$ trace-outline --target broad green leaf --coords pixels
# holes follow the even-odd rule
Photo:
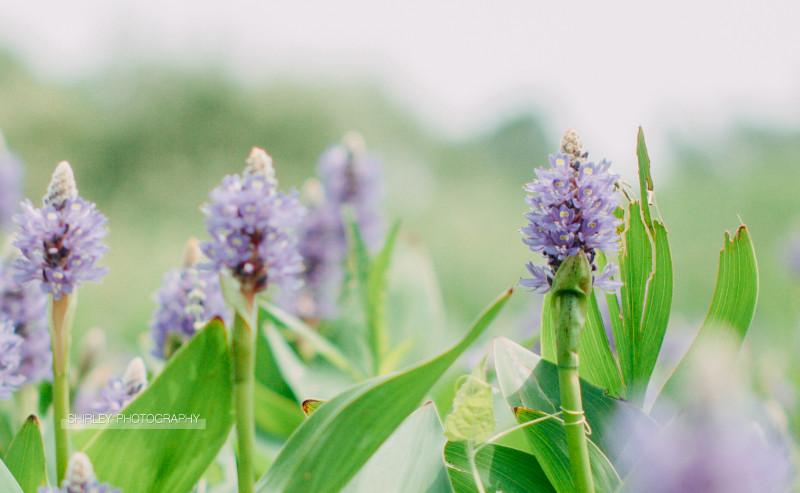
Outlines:
[[[343,490],[347,493],[373,493],[378,490],[382,493],[401,493],[436,492],[449,493],[451,490],[442,456],[442,448],[445,443],[442,426],[434,404],[429,402],[408,416],[392,435],[388,438]]]
[[[233,422],[231,386],[231,359],[225,329],[219,320],[213,320],[176,353],[148,388],[140,394],[121,413],[122,417],[146,414],[197,415],[205,429],[180,429],[176,426],[165,426],[157,429],[108,427],[100,431],[85,448],[100,479],[121,488],[125,493],[169,492],[174,493],[188,492],[202,475],[226,440]]]
[[[496,338],[494,344],[494,357],[497,379],[502,393],[511,408],[522,407],[536,409],[552,414],[560,412],[560,397],[557,366],[506,338]],[[615,427],[618,422],[636,423],[644,427],[655,424],[638,408],[622,400],[611,397],[602,389],[581,380],[582,399],[586,418],[592,430],[591,438],[607,455],[619,449],[613,445],[620,445],[620,436]]]
[[[542,312],[541,317],[541,335],[540,339],[541,353],[542,357],[547,360],[552,362],[556,362],[556,337],[554,328],[552,324],[551,303],[552,293],[547,293],[543,298]]]
[[[255,377],[257,382],[277,393],[296,402],[297,398],[293,389],[286,380],[278,363],[272,348],[267,339],[264,331],[256,331],[256,348]],[[259,315],[258,324],[264,324],[270,318],[266,310],[259,309]]]
[[[45,456],[40,421],[35,415],[30,415],[12,441],[4,458],[4,462],[21,487],[24,493],[36,493],[39,487],[47,484]]]
[[[524,429],[533,450],[533,454],[551,483],[559,493],[572,493],[576,490],[571,473],[563,425],[555,419],[545,419]],[[596,446],[592,440],[588,440],[590,459],[596,490],[600,492],[614,492],[621,483],[619,475],[605,454]],[[547,417],[548,413],[520,407],[514,410],[520,424]]]
[[[309,343],[311,347],[330,363],[334,366],[350,376],[356,381],[364,380],[365,376],[361,371],[353,367],[339,349],[298,318],[270,303],[263,301],[262,305],[273,322],[286,329],[305,341]]]
[[[670,248],[665,227],[659,220],[653,220],[653,234],[655,259],[653,275],[649,281],[644,316],[640,335],[637,339],[638,345],[637,357],[635,363],[635,377],[644,388],[651,377],[656,364],[667,328],[671,309],[673,285],[672,262]]]
[[[6,466],[3,461],[0,461],[0,490],[4,493],[23,493],[22,489]]]
[[[637,150],[636,150],[638,165],[638,172],[640,187],[640,196],[642,204],[642,208],[643,218],[648,228],[652,230],[653,223],[650,208],[653,203],[654,188],[650,166],[650,160],[646,145],[643,129],[639,127],[637,135]]]
[[[589,302],[586,324],[581,334],[579,372],[582,378],[591,383],[607,390],[611,395],[620,396],[625,396],[625,387],[619,366],[612,352],[595,292],[592,292]]]
[[[308,364],[302,361],[292,348],[270,321],[266,321],[261,329],[264,334],[273,354],[280,372],[298,399],[317,398],[330,398],[353,384],[351,379],[336,369],[318,364]]]
[[[257,485],[258,492],[337,491],[348,483],[408,415],[414,411],[433,385],[458,358],[489,326],[511,295],[510,289],[486,309],[461,341],[441,355],[407,370],[373,379],[344,392],[323,405],[298,427],[284,447],[265,477]]]
[[[665,385],[663,393],[669,394],[681,372],[685,371],[686,365],[695,350],[705,340],[723,334],[741,344],[745,338],[756,308],[759,284],[757,261],[748,228],[742,223],[732,238],[728,232],[725,233],[723,248],[720,252],[717,279],[713,297],[706,318],[689,350]]]
[[[623,284],[621,288],[621,302],[623,325],[622,334],[614,334],[624,379],[630,391],[634,391],[633,384],[636,378],[636,368],[638,341],[641,334],[647,286],[654,264],[651,237],[643,219],[641,205],[637,200],[629,204],[625,219],[625,227],[622,238],[623,244],[620,256],[620,279]]]
[[[11,440],[13,439],[14,433],[11,423],[11,418],[9,414],[4,410],[0,410],[0,454],[4,454],[10,444]]]
[[[484,489],[488,493],[556,493],[535,457],[528,453],[515,449],[499,445],[489,444],[477,451],[475,461]],[[449,477],[456,493],[478,493],[467,453],[465,442],[448,442],[445,447],[444,455]]]
[[[295,401],[284,396],[257,382],[254,387],[255,419],[257,428],[267,434],[281,438],[288,438],[294,430],[304,420],[304,415]]]

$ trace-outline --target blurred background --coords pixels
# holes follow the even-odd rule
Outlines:
[[[0,125],[9,147],[26,161],[26,195],[38,201],[58,160],[72,162],[83,197],[97,202],[110,219],[109,274],[101,284],[83,288],[77,330],[102,326],[115,349],[132,352],[148,325],[162,273],[178,264],[187,236],[205,236],[199,206],[224,174],[238,172],[251,145],[263,146],[273,155],[283,187],[298,187],[313,174],[319,154],[349,129],[358,129],[385,163],[387,218],[403,219],[405,243],[429,252],[442,291],[448,327],[459,331],[490,299],[524,275],[524,262],[532,256],[519,240],[525,207],[522,186],[558,147],[561,132],[569,126],[580,131],[593,158],[611,158],[618,173],[634,182],[636,126],[644,126],[653,163],[657,201],[670,232],[675,270],[673,333],[694,330],[706,313],[724,233],[744,221],[751,228],[761,269],[761,298],[749,341],[768,373],[784,383],[797,348],[800,272],[791,269],[789,240],[800,227],[800,31],[796,27],[800,6],[796,1],[677,1],[655,6],[635,2],[411,1],[390,3],[349,0],[337,2],[189,2],[75,0],[71,2],[3,2],[0,20]],[[540,296],[519,291],[500,326],[521,338],[534,333]],[[413,279],[417,264],[406,261],[395,271]]]

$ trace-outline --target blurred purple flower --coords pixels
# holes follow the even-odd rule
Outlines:
[[[11,323],[15,333],[23,339],[22,346],[22,357],[20,365],[20,371],[25,377],[27,383],[34,383],[50,377],[51,373],[52,354],[50,350],[49,334],[46,317],[47,313],[47,297],[39,288],[29,284],[25,285],[19,283],[14,279],[11,260],[7,258],[0,261],[0,318],[8,319]]]
[[[262,149],[254,148],[247,160],[247,167],[241,175],[229,175],[224,178],[221,185],[212,190],[209,203],[205,204],[202,209],[206,217],[206,226],[212,241],[203,243],[202,248],[217,271],[226,268],[240,281],[243,290],[255,293],[266,289],[269,284],[275,284],[284,289],[297,289],[299,282],[299,276],[303,269],[302,260],[297,248],[296,231],[304,214],[304,209],[299,202],[296,193],[286,194],[278,191],[271,158]]]
[[[22,203],[22,212],[14,217],[19,229],[14,243],[19,249],[22,256],[15,261],[18,282],[38,282],[44,292],[51,293],[56,300],[71,292],[83,281],[97,281],[106,273],[106,269],[95,266],[97,262],[107,249],[103,240],[107,233],[105,216],[98,211],[95,205],[79,197],[70,166],[62,161],[56,168],[42,208],[36,208],[27,200]]]
[[[20,365],[22,358],[22,349],[23,339],[14,333],[13,326],[10,320],[4,319],[0,319],[0,399],[8,399],[14,391],[25,382],[25,378],[20,371]]]
[[[10,225],[12,217],[21,199],[21,194],[23,174],[23,169],[21,163],[5,146],[2,135],[0,135],[0,231],[4,230]]]
[[[167,359],[205,324],[214,317],[226,318],[227,310],[221,292],[218,275],[211,271],[199,269],[197,265],[200,255],[196,240],[192,239],[188,242],[183,267],[169,271],[164,276],[161,288],[156,294],[157,308],[150,326],[154,344],[154,354],[161,358]]]
[[[143,360],[137,357],[130,362],[121,378],[117,378],[111,379],[105,387],[101,389],[96,397],[89,406],[89,411],[96,414],[113,414],[118,413],[143,390],[147,385],[147,378],[146,371]]]
[[[340,237],[336,239],[346,246],[346,230],[341,215],[344,208],[351,207],[364,240],[370,249],[376,248],[382,239],[383,226],[379,212],[379,204],[382,193],[382,180],[379,160],[373,155],[366,152],[363,138],[355,132],[351,132],[344,136],[342,144],[331,147],[319,158],[318,171],[324,190],[326,205],[332,209],[340,224]]]
[[[649,493],[764,493],[788,491],[791,484],[792,470],[787,450],[782,444],[764,434],[762,430],[742,416],[728,416],[706,413],[690,413],[678,417],[654,434],[643,434],[641,430],[620,428],[620,436],[633,437],[623,454],[632,462],[633,469],[626,481],[627,491],[645,491]]]
[[[121,493],[121,490],[100,482],[96,478],[92,465],[88,457],[84,453],[76,452],[70,459],[66,476],[60,488],[48,486],[39,488],[37,493]]]
[[[595,256],[598,250],[608,253],[616,252],[618,245],[616,229],[620,222],[614,215],[617,204],[615,185],[618,177],[609,172],[610,163],[604,160],[599,163],[588,161],[588,153],[582,151],[579,139],[573,131],[567,131],[562,142],[562,152],[550,156],[550,167],[536,169],[536,179],[525,186],[530,211],[525,215],[529,222],[521,231],[524,236],[523,242],[534,252],[542,253],[547,261],[547,266],[537,266],[530,262],[526,265],[531,277],[520,281],[521,285],[539,292],[547,292],[560,265],[568,257],[584,252],[596,272]],[[608,264],[603,271],[594,274],[594,285],[605,290],[616,290],[621,284],[611,279],[616,273],[616,266]]]

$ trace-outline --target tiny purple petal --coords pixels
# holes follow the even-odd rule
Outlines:
[[[25,381],[25,376],[20,373],[20,366],[22,359],[22,351],[23,339],[14,333],[13,325],[10,320],[2,319],[0,322],[0,399],[8,399]]]

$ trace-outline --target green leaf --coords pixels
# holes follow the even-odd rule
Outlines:
[[[24,424],[12,441],[4,458],[4,462],[25,493],[36,493],[39,487],[47,484],[45,456],[40,421],[35,415],[31,415],[26,420]]]
[[[487,308],[460,342],[439,356],[407,370],[373,379],[344,392],[323,405],[298,428],[286,444],[265,477],[257,485],[258,492],[311,491],[336,491],[345,486],[409,414],[414,411],[433,385],[458,358],[487,328],[505,304],[511,294],[509,289]]]
[[[332,365],[348,375],[356,381],[364,380],[365,376],[361,371],[351,365],[345,355],[334,345],[298,318],[270,303],[262,301],[262,305],[273,322],[294,334],[299,338],[305,340],[318,353]]]
[[[293,389],[284,377],[282,370],[279,366],[277,359],[264,331],[256,331],[256,347],[255,378],[258,383],[264,386],[290,400],[296,401],[297,397]],[[266,310],[259,308],[258,322],[260,326],[267,322],[270,318]]]
[[[552,362],[556,362],[556,341],[555,330],[552,323],[552,293],[548,292],[543,298],[541,321],[541,336],[540,341],[542,358]]]
[[[694,352],[704,341],[724,334],[739,344],[743,342],[753,318],[758,298],[759,280],[756,256],[748,228],[742,223],[732,238],[728,232],[725,233],[723,248],[720,252],[717,279],[712,301],[704,322],[688,351],[665,385],[663,393],[669,394],[673,391],[672,386],[679,380]]]
[[[99,432],[85,448],[100,479],[122,489],[126,493],[146,493],[155,491],[188,492],[202,475],[226,440],[233,422],[231,386],[232,377],[231,360],[225,328],[219,320],[214,320],[175,353],[159,376],[121,412],[123,416],[154,413],[176,415],[196,415],[205,422],[205,429],[124,429],[120,427],[107,427]]]
[[[296,402],[256,382],[254,389],[255,415],[256,427],[263,432],[281,438],[288,438],[294,430],[303,421],[304,416]]]
[[[489,444],[477,451],[475,462],[486,493],[528,493],[532,492],[543,493],[556,493],[535,457],[528,453],[515,449],[499,445]],[[475,493],[479,491],[476,487],[468,457],[466,444],[462,442],[448,442],[445,447],[444,455],[449,477],[456,493]]]
[[[638,172],[640,187],[640,196],[642,203],[642,210],[645,223],[649,229],[653,229],[653,225],[650,207],[653,203],[654,188],[650,166],[650,160],[646,145],[643,129],[639,127],[637,135],[637,147],[636,151],[638,164]]]
[[[580,348],[579,371],[581,377],[591,383],[607,390],[611,395],[620,396],[625,396],[625,387],[619,366],[612,352],[598,303],[594,291],[590,296],[586,323],[581,335]]]
[[[557,366],[507,338],[496,338],[494,344],[494,357],[497,379],[502,393],[511,408],[522,407],[541,410],[551,414],[560,412],[560,397]],[[655,426],[651,419],[638,408],[622,400],[611,397],[602,389],[581,379],[581,390],[584,409],[587,421],[592,429],[591,437],[595,444],[608,454],[618,449],[615,445],[620,445],[621,438],[615,425],[620,422],[635,423],[641,427]]]
[[[524,429],[535,456],[550,482],[559,493],[572,493],[576,490],[571,473],[565,437],[564,429],[561,423],[554,419],[545,419]],[[600,492],[614,492],[621,483],[619,475],[607,457],[592,441],[588,439],[590,461],[596,489]],[[514,410],[519,423],[524,423],[543,418],[550,414],[521,407]]]
[[[442,456],[442,448],[445,442],[441,423],[435,407],[432,402],[428,402],[405,419],[393,434],[389,437],[343,490],[347,493],[373,493],[378,489],[383,493],[451,492]]]
[[[22,489],[4,463],[0,460],[0,490],[4,493],[23,493]]]

